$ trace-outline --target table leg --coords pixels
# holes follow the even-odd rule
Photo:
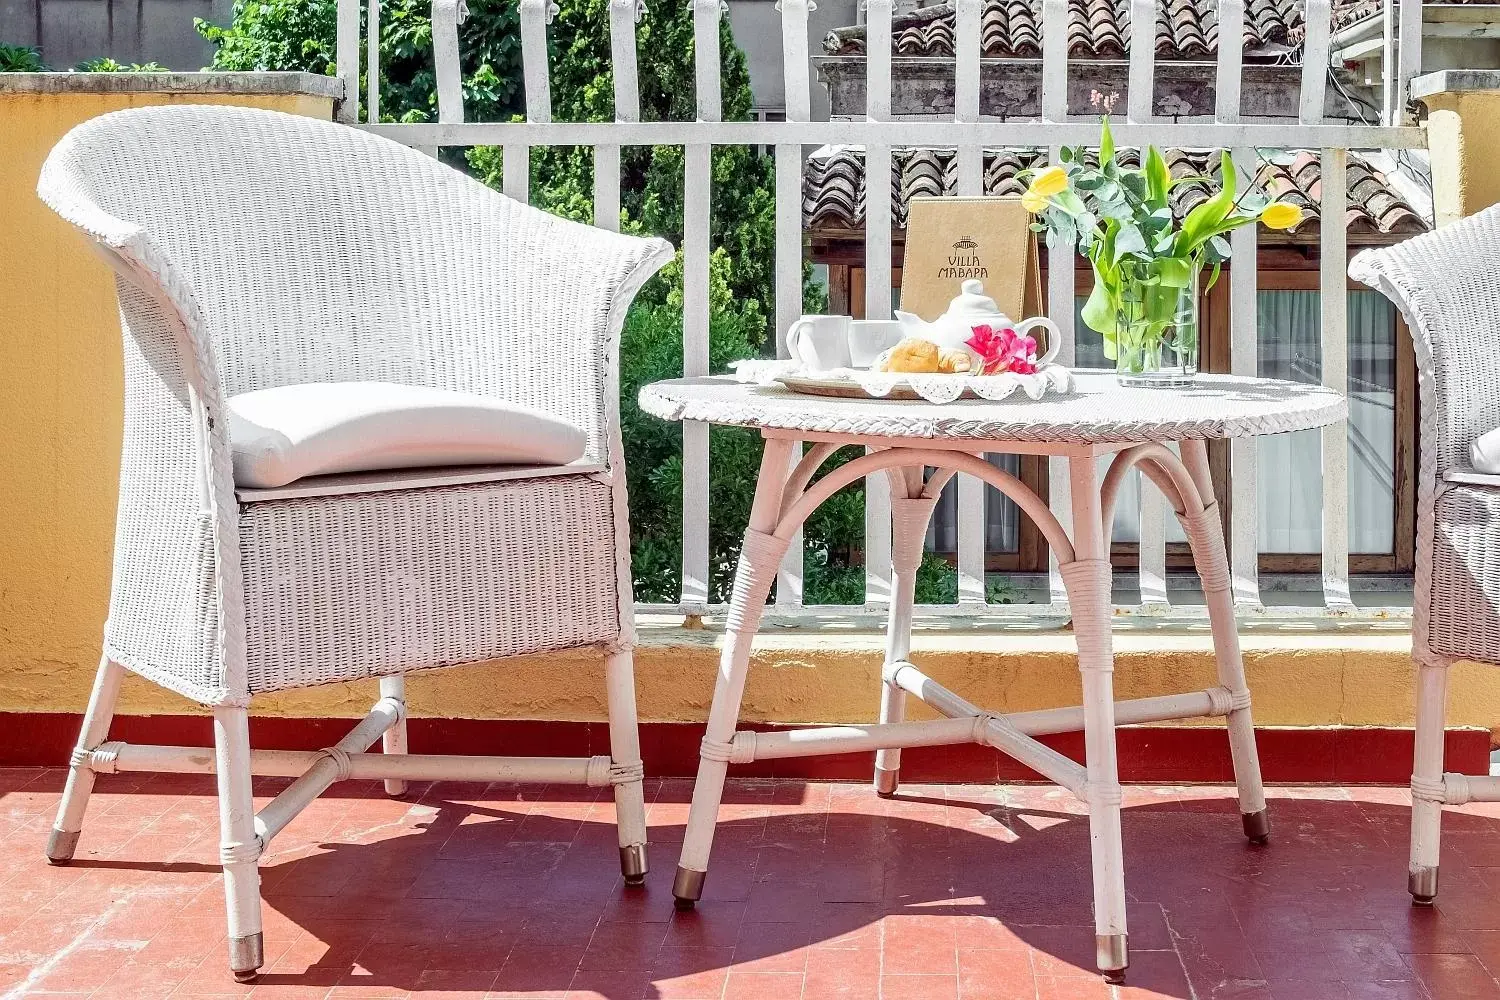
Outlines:
[[[1231,703],[1227,724],[1244,833],[1256,845],[1269,841],[1270,827],[1251,712],[1251,698],[1246,681],[1233,604],[1232,583],[1219,513],[1212,486],[1205,442],[1193,440],[1181,442],[1182,460],[1198,492],[1202,513],[1186,515],[1183,519],[1202,584],[1213,635],[1219,684],[1230,692]]]
[[[923,496],[922,468],[892,469],[893,600],[887,627],[880,718],[881,724],[905,721],[906,691],[894,683],[894,665],[909,658],[916,575],[922,560],[926,529],[937,500]],[[876,751],[874,783],[877,794],[887,798],[894,795],[898,787],[901,749],[893,748]]]
[[[775,537],[793,447],[798,443],[786,438],[767,438],[765,443],[749,524],[737,568],[726,624],[726,634],[713,700],[700,753],[700,761],[673,890],[677,909],[690,909],[701,896],[748,668],[752,642],[760,621],[768,595],[789,541]]]
[[[1092,454],[1070,456],[1069,467],[1073,519],[1075,559],[1060,567],[1068,596],[1077,645],[1082,682],[1087,779],[1085,795],[1089,809],[1096,936],[1096,961],[1108,980],[1120,982],[1128,963],[1121,814],[1122,794],[1118,776],[1113,689],[1111,566],[1103,538],[1099,486]]]

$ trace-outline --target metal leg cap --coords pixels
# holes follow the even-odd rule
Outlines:
[[[1111,935],[1096,935],[1096,960],[1098,967],[1108,982],[1115,984],[1123,983],[1128,963],[1127,934],[1113,934]]]
[[[1432,905],[1438,890],[1438,866],[1433,866],[1415,869],[1409,873],[1408,889],[1413,899],[1413,905],[1428,906]]]
[[[683,911],[692,909],[697,900],[701,898],[706,872],[694,871],[678,867],[672,889],[677,910]]]
[[[1268,812],[1265,808],[1255,812],[1242,814],[1242,825],[1244,834],[1252,844],[1261,845],[1268,843],[1271,830]]]
[[[396,798],[400,798],[406,795],[408,788],[406,780],[392,779],[387,779],[384,783],[385,792],[389,797]]]
[[[874,773],[874,787],[878,796],[884,798],[890,798],[894,796],[899,784],[899,769],[887,769],[876,767]]]
[[[646,848],[645,843],[625,846],[620,848],[620,862],[622,874],[626,885],[633,886],[643,885],[649,869],[647,861]]]
[[[65,865],[73,859],[80,836],[82,831],[66,832],[55,827],[50,831],[46,849],[46,855],[50,864],[57,865]]]
[[[248,936],[239,938],[231,938],[229,942],[230,968],[236,982],[243,983],[253,982],[257,978],[260,967],[264,964],[263,941],[263,934],[258,932]]]

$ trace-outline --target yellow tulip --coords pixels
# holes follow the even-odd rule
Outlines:
[[[1049,199],[1036,193],[1029,189],[1021,198],[1021,203],[1024,209],[1032,214],[1040,214],[1046,210],[1049,204]]]
[[[1287,230],[1299,225],[1303,219],[1303,211],[1299,206],[1286,202],[1272,202],[1263,210],[1260,219],[1269,228],[1277,230]]]
[[[1032,180],[1027,193],[1042,198],[1050,198],[1068,189],[1068,179],[1065,169],[1059,166],[1051,166],[1036,174]]]

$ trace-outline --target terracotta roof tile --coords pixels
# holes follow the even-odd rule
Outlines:
[[[804,221],[813,230],[858,230],[864,227],[865,182],[862,150],[845,146],[822,150],[809,160],[804,177]],[[1430,228],[1421,214],[1392,187],[1385,176],[1357,154],[1349,154],[1347,176],[1349,191],[1345,227],[1353,235],[1403,236],[1423,232]],[[907,202],[913,197],[954,195],[957,191],[956,158],[952,150],[897,149],[894,154],[893,218],[896,226],[905,228]],[[1288,162],[1261,160],[1255,180],[1269,193],[1302,206],[1307,218],[1291,236],[1301,243],[1315,237],[1320,223],[1321,165],[1315,152],[1294,152]],[[987,150],[984,156],[983,191],[988,195],[1019,195],[1026,185],[1016,175],[1041,161],[1039,150]],[[1217,152],[1168,150],[1165,154],[1174,177],[1204,176],[1216,172]],[[1210,183],[1193,181],[1175,187],[1172,208],[1179,219],[1210,195]]]
[[[1218,40],[1216,0],[1158,0],[1155,50],[1159,59],[1198,60],[1216,57]],[[1070,0],[1069,51],[1074,58],[1122,59],[1127,55],[1130,36],[1128,0]],[[982,53],[987,57],[1039,58],[1041,53],[1040,0],[988,0],[981,14]],[[1303,17],[1301,0],[1248,0],[1244,33],[1244,47],[1249,57],[1279,58],[1300,44]],[[951,3],[940,3],[897,16],[893,21],[893,50],[896,55],[952,57],[954,49],[954,9]],[[829,55],[860,55],[867,49],[864,26],[833,29],[825,39],[824,48]],[[1376,2],[1380,0],[1350,0],[1354,2]]]

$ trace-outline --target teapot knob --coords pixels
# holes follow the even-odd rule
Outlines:
[[[979,295],[983,294],[983,287],[982,282],[976,279],[966,279],[961,284],[961,292],[968,295]]]

